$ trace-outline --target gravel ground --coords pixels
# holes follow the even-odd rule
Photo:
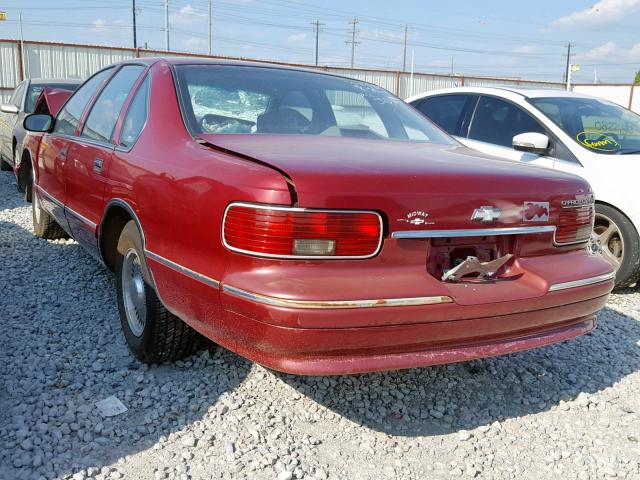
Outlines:
[[[148,368],[130,356],[120,329],[112,277],[73,241],[43,241],[31,234],[31,211],[14,189],[11,175],[0,174],[0,317],[3,329],[0,343],[0,479],[83,478],[110,479],[209,479],[213,478],[290,479],[475,478],[492,479],[640,478],[640,292],[636,289],[613,295],[593,334],[555,346],[493,359],[390,373],[322,378],[276,374],[222,349],[202,352],[182,362]],[[115,417],[101,417],[95,402],[115,394],[129,410]]]

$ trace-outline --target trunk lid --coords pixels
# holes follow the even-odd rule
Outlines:
[[[591,192],[587,181],[573,175],[528,165],[521,165],[489,156],[460,145],[451,145],[298,135],[218,135],[201,135],[206,141],[216,146],[266,163],[288,175],[294,183],[299,207],[311,208],[362,209],[377,210],[385,214],[391,232],[402,230],[437,230],[531,226],[557,223],[562,201]],[[471,220],[475,210],[485,206],[501,210],[500,218],[493,221]],[[526,218],[527,202],[535,202],[531,211],[538,211],[532,218]],[[548,219],[544,214],[544,205],[549,202]]]

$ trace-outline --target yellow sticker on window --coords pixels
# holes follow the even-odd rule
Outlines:
[[[609,135],[584,131],[579,133],[578,133],[576,138],[579,143],[590,149],[605,152],[614,152],[619,150],[621,146],[617,140]]]

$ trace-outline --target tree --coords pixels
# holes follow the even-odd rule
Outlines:
[[[640,84],[640,69],[637,73],[636,71],[635,80],[634,84],[635,83],[636,84]]]

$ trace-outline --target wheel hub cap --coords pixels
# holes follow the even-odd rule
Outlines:
[[[624,256],[624,245],[622,236],[619,227],[608,217],[602,214],[596,213],[595,219],[594,230],[595,235],[594,240],[601,255],[617,270],[621,266]]]
[[[123,261],[122,274],[122,281],[123,301],[128,324],[132,333],[137,337],[141,336],[144,330],[146,319],[146,303],[145,286],[140,259],[135,249],[131,248],[126,253]]]

